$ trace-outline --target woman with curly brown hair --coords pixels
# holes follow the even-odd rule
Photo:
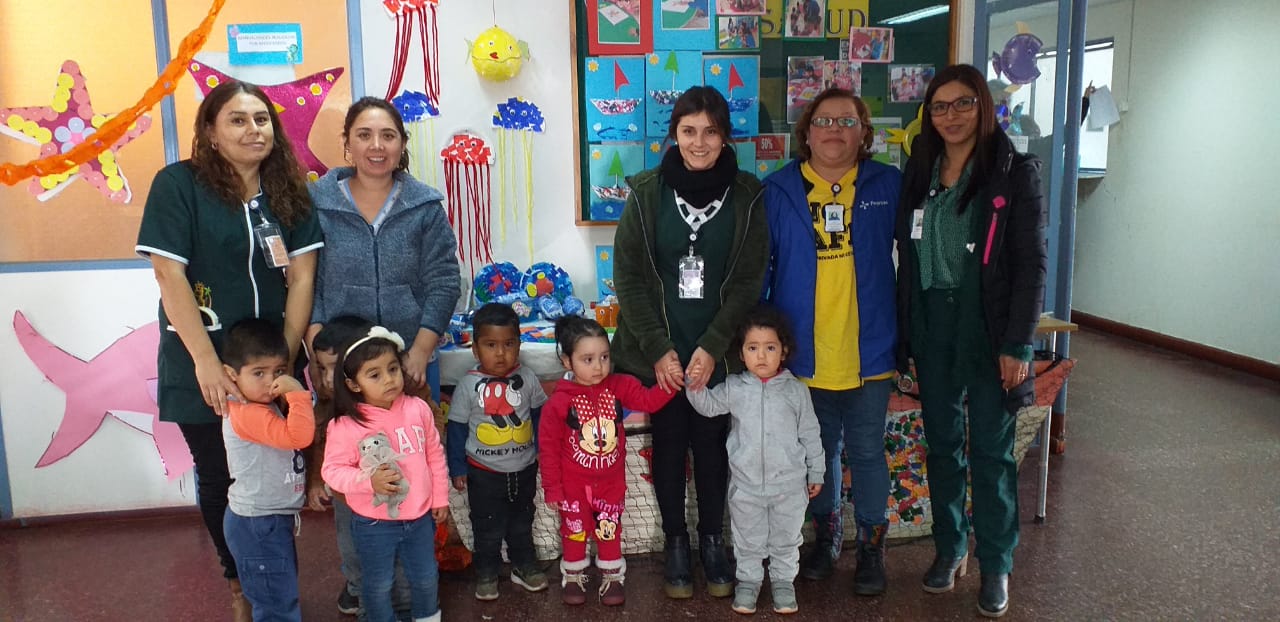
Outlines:
[[[250,572],[229,552],[222,528],[230,483],[220,417],[226,415],[228,396],[240,397],[235,385],[224,371],[220,355],[225,329],[246,318],[259,317],[281,325],[294,359],[310,316],[317,251],[324,244],[300,168],[272,103],[259,87],[233,80],[213,88],[197,111],[191,158],[167,166],[155,176],[144,211],[135,251],[151,262],[160,289],[159,408],[161,420],[178,423],[194,459],[200,509],[231,587],[235,620],[250,620],[249,607],[241,592],[239,572]]]

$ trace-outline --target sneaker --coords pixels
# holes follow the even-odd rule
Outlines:
[[[337,597],[337,607],[339,612],[346,615],[354,615],[358,613],[360,608],[359,597],[350,593],[345,584]]]
[[[771,587],[773,604],[773,609],[775,613],[784,614],[790,614],[798,611],[798,606],[795,595],[794,585],[790,582],[773,582]]]
[[[562,602],[567,605],[583,605],[586,601],[586,595],[585,588],[588,581],[587,575],[583,571],[571,572],[563,572],[561,584],[562,588]]]
[[[610,606],[619,606],[625,604],[624,576],[620,574],[604,574],[602,577],[602,584],[599,590],[599,594],[603,605]]]
[[[524,569],[513,567],[510,576],[511,582],[522,587],[529,592],[537,592],[545,590],[548,586],[548,582],[545,574],[535,566],[530,566]]]
[[[498,584],[498,577],[485,577],[476,579],[475,598],[481,601],[490,601],[495,600],[499,597]]]
[[[732,605],[732,610],[737,613],[748,615],[756,613],[759,590],[759,585],[745,583],[739,582],[735,590]]]

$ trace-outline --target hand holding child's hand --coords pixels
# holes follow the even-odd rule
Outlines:
[[[434,521],[438,524],[445,522],[449,516],[449,507],[447,506],[436,507],[431,509],[431,514]]]
[[[451,479],[454,489],[460,491],[464,491],[466,488],[466,483],[467,479],[466,476],[456,476]]]
[[[271,393],[272,397],[277,398],[287,393],[304,390],[300,382],[292,376],[287,374],[277,377],[273,382],[271,388]]]
[[[322,503],[331,499],[330,495],[327,492],[323,483],[309,485],[307,488],[306,497],[307,507],[314,511],[326,511],[326,506]]]
[[[815,498],[820,492],[823,486],[822,484],[809,484],[807,488],[808,488],[808,495],[810,499]]]
[[[386,464],[381,464],[374,472],[371,478],[371,482],[374,494],[387,495],[393,495],[399,490],[399,486],[394,482],[398,482],[401,478],[400,474],[393,470]]]

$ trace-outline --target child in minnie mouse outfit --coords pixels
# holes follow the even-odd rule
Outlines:
[[[512,565],[510,581],[531,592],[547,589],[546,575],[537,566],[532,537],[537,467],[537,454],[534,438],[537,413],[547,400],[537,376],[519,364],[520,336],[518,316],[509,305],[490,303],[477,310],[473,317],[474,336],[472,350],[479,363],[456,386],[449,414],[446,445],[451,479],[454,489],[467,491],[475,542],[473,563],[476,577],[475,598],[486,601],[497,599],[502,544],[505,538]]]
[[[540,425],[540,464],[545,500],[561,514],[563,603],[578,606],[586,601],[586,539],[594,537],[597,544],[597,565],[602,572],[601,603],[613,606],[624,604],[625,561],[621,551],[621,518],[626,486],[626,454],[622,407],[653,413],[661,408],[675,396],[658,386],[645,389],[635,377],[611,373],[609,340],[603,328],[596,321],[568,315],[556,322],[555,333],[561,362],[568,371],[543,409]]]

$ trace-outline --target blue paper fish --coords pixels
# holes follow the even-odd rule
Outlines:
[[[1017,85],[1029,84],[1035,81],[1041,74],[1037,66],[1037,56],[1043,46],[1042,40],[1028,31],[1026,24],[1019,22],[1018,27],[1019,33],[1011,38],[1005,45],[1001,53],[992,53],[992,61],[993,67],[998,77],[1002,76],[1011,83]]]
[[[545,120],[539,108],[531,102],[517,97],[511,97],[504,103],[499,103],[492,119],[493,127],[515,130],[527,130],[535,132],[543,132]]]

